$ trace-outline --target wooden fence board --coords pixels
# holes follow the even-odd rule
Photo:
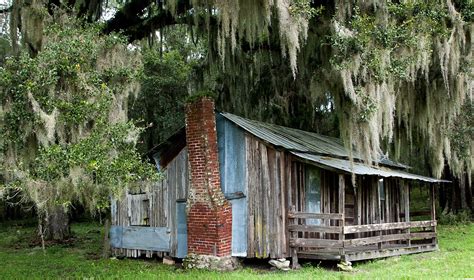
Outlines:
[[[404,229],[418,227],[425,227],[436,226],[436,221],[417,221],[413,222],[405,222],[393,223],[373,224],[367,225],[345,226],[344,229],[344,233],[346,234],[362,232],[366,232],[382,230],[400,229]]]
[[[314,247],[322,247],[341,248],[343,245],[343,241],[339,240],[319,239],[312,239],[297,238],[293,239],[290,239],[290,245],[294,247],[309,247],[307,248]]]
[[[333,233],[342,233],[342,227],[340,226],[328,226],[306,225],[289,225],[288,227],[291,232],[297,231],[308,232],[314,232]]]
[[[298,213],[293,212],[289,212],[288,214],[288,218],[292,218],[311,219],[329,219],[342,220],[343,218],[343,214],[341,213],[312,213],[296,212]]]
[[[389,234],[391,235],[386,235],[370,237],[346,240],[344,242],[344,246],[361,246],[371,244],[375,244],[381,242],[393,241],[400,240],[405,240],[410,238],[410,234]]]

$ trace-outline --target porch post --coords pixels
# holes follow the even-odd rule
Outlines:
[[[409,198],[409,194],[410,190],[408,184],[405,182],[401,183],[403,184],[404,196],[405,208],[404,213],[405,211],[405,222],[410,222],[410,209]],[[409,236],[407,245],[410,246],[411,246],[411,236],[410,238]],[[410,227],[407,229],[407,233],[410,235]]]
[[[343,174],[339,174],[339,197],[338,212],[343,215],[342,216],[342,220],[340,220],[339,225],[341,227],[341,231],[339,234],[339,240],[342,241],[342,247],[340,250],[341,260],[345,261],[344,242],[344,235],[345,215],[344,211],[345,209],[345,179]]]
[[[299,269],[300,267],[298,260],[298,256],[297,255],[298,251],[298,247],[290,247],[290,255],[292,259],[292,268],[295,269]],[[296,225],[299,223],[298,222],[297,218],[292,218],[290,224]],[[296,238],[298,237],[298,233],[293,231],[292,233],[291,231],[291,238],[297,239]],[[296,213],[296,206],[294,205],[292,205],[290,211],[290,213]]]
[[[381,224],[382,220],[381,213],[381,206],[380,195],[380,191],[379,180],[377,176],[375,179],[376,194],[377,210],[377,216],[376,214],[378,224]],[[379,251],[382,247],[382,242],[378,242],[378,244],[377,244]],[[382,231],[381,229],[378,233],[378,234],[381,239],[382,235]]]
[[[436,198],[435,189],[436,185],[434,184],[430,184],[430,191],[431,209],[431,221],[436,221],[436,211],[435,206]],[[436,242],[436,237],[433,237],[432,240],[432,242],[435,246]],[[435,233],[437,232],[436,227],[436,225],[434,225],[433,228],[433,232]]]
[[[362,191],[363,187],[360,181],[359,179],[359,181],[356,188],[357,190],[357,196],[356,200],[357,206],[357,225],[362,225],[362,204],[362,200],[363,196],[362,195]],[[356,238],[361,238],[362,236],[362,234],[360,233],[356,233]]]

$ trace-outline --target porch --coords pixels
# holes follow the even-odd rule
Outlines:
[[[325,213],[314,213],[297,211],[297,206],[292,206],[288,214],[288,229],[290,252],[294,266],[298,266],[298,259],[338,260],[355,261],[434,251],[438,249],[436,237],[435,200],[435,184],[429,184],[429,210],[410,212],[410,190],[407,182],[400,181],[395,184],[385,186],[385,190],[396,189],[398,196],[385,201],[382,199],[385,195],[388,199],[391,194],[382,194],[376,184],[369,184],[366,191],[359,190],[353,193],[354,200],[348,203],[345,197],[350,197],[351,193],[346,186],[347,181],[344,175],[338,174],[339,180],[332,180],[333,183],[339,182],[337,187],[333,188],[331,198],[339,198],[332,202],[334,207],[322,208],[333,211],[320,211]],[[373,178],[368,180],[374,182]]]

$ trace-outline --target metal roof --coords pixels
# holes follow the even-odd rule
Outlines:
[[[350,158],[349,154],[347,150],[340,139],[319,134],[296,129],[247,119],[228,113],[219,113],[223,116],[240,127],[259,138],[260,138],[274,145],[288,150],[314,154],[324,155],[341,158]],[[393,167],[406,169],[409,166],[394,162],[386,158],[381,158],[378,162],[378,164],[387,165]],[[360,160],[364,159],[357,153],[353,151],[352,158]]]
[[[449,182],[451,181],[441,180],[424,176],[413,174],[399,170],[391,169],[379,166],[377,167],[373,166],[369,166],[359,162],[351,162],[347,160],[316,155],[306,153],[292,152],[291,153],[301,158],[312,162],[321,167],[328,167],[342,171],[359,175],[370,175],[384,177],[395,177],[399,178],[408,179],[418,180],[431,183]]]
[[[394,162],[385,157],[381,158],[378,162],[379,166],[370,166],[361,162],[363,157],[353,151],[353,161],[349,161],[349,154],[347,150],[340,139],[300,130],[243,118],[229,113],[219,113],[224,117],[255,136],[271,144],[288,150],[293,154],[300,158],[307,160],[323,168],[330,169],[334,169],[359,175],[371,175],[383,177],[393,177],[417,180],[433,183],[449,181],[432,178],[413,174],[400,170],[400,168],[407,169],[409,166]]]

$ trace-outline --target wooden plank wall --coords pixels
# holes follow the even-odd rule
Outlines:
[[[339,213],[339,178],[337,173],[328,170],[320,169],[320,175],[321,209],[320,213],[324,213],[328,214],[333,213]],[[288,200],[290,209],[294,204],[296,212],[309,212],[305,204],[305,175],[308,164],[301,162],[296,159],[296,160],[291,163],[292,168],[291,171],[291,180],[292,184],[289,190]],[[328,233],[305,233],[305,235],[297,236],[303,238],[314,238],[333,239],[338,237],[338,234]],[[322,225],[325,226],[338,226],[337,221],[336,220],[324,219]],[[354,202],[349,199],[349,204]],[[305,223],[302,219],[299,223]]]
[[[321,212],[324,213],[338,213],[338,208],[339,196],[338,189],[339,183],[338,174],[327,170],[321,169],[321,203],[322,207]],[[334,226],[337,224],[328,224],[328,226]]]
[[[345,216],[345,225],[353,225],[357,223],[356,216],[356,201],[355,203],[356,198],[353,186],[349,176],[346,176],[345,189],[345,208],[344,212]]]
[[[355,194],[351,187],[346,187],[346,216],[349,220],[346,220],[346,225],[359,225],[376,224],[382,222],[384,223],[401,222],[401,209],[402,205],[401,196],[401,182],[399,179],[391,178],[384,178],[384,198],[385,202],[379,204],[379,195],[378,182],[379,178],[372,176],[357,176],[356,181],[357,186]],[[348,204],[352,199],[354,197],[354,205],[349,206]],[[353,208],[353,218],[350,217],[352,210],[349,208]],[[364,233],[363,236],[370,236]]]
[[[177,215],[176,211],[177,205],[177,200],[185,200],[189,184],[187,157],[188,157],[187,150],[185,147],[166,167],[162,169],[164,179],[151,186],[149,190],[139,190],[134,193],[127,191],[122,200],[112,200],[111,211],[112,225],[125,226],[134,226],[167,227],[171,232],[171,241],[170,252],[161,252],[146,250],[122,249],[116,248],[111,250],[114,255],[120,255],[128,257],[136,257],[145,256],[150,258],[154,255],[161,257],[167,255],[176,256],[178,245],[178,236]]]
[[[252,258],[275,258],[288,257],[288,253],[286,225],[286,214],[288,207],[285,196],[289,185],[289,176],[285,176],[290,173],[290,161],[287,154],[284,152],[276,150],[251,135],[246,134],[245,140],[246,144],[246,158],[247,160],[246,171],[248,190],[248,228],[247,257]]]
[[[386,210],[384,219],[386,223],[397,222],[401,222],[400,212],[401,214],[401,182],[399,179],[389,178],[384,178],[385,190],[385,202],[386,200],[385,208]]]

